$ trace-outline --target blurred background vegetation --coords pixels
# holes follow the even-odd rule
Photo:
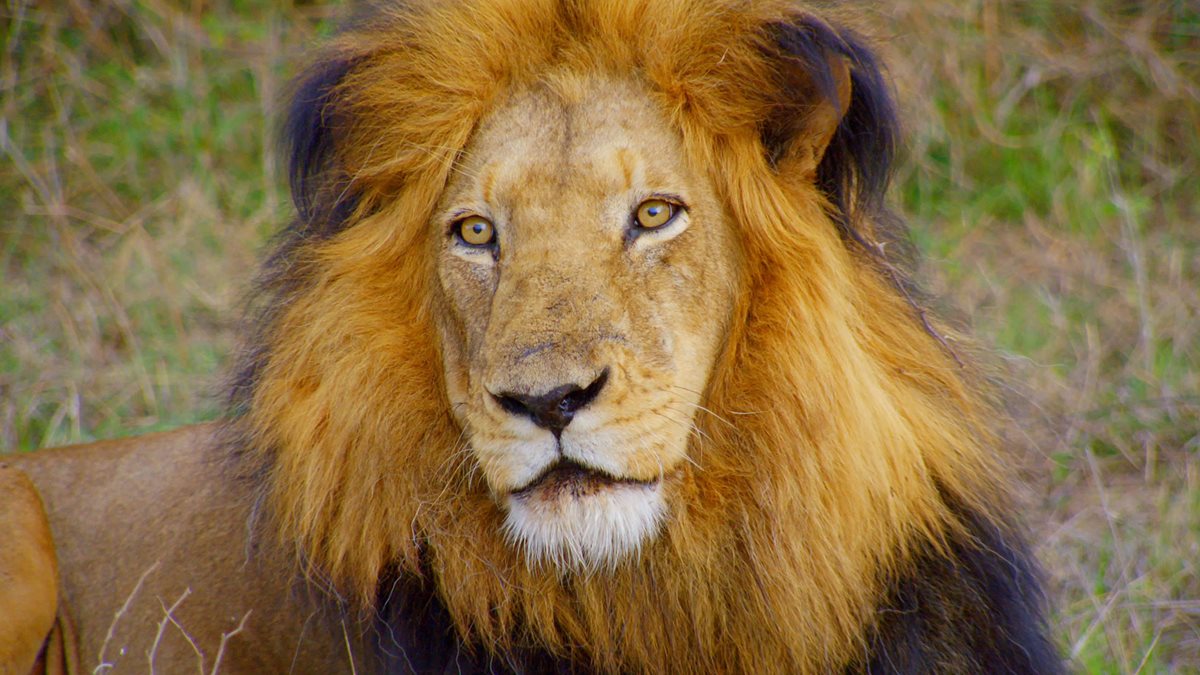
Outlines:
[[[1055,624],[1061,647],[1085,673],[1200,672],[1200,104],[1200,4],[1192,0],[897,0],[884,6],[863,3],[897,83],[909,140],[892,199],[908,217],[925,258],[922,279],[1010,368],[1015,446],[1034,448],[1019,456],[1039,555],[1048,567],[1056,604]],[[289,217],[290,207],[271,140],[286,79],[340,12],[337,4],[256,0],[9,0],[0,11],[0,450],[20,450],[168,427],[216,416],[213,389],[230,350],[239,301],[265,239]]]

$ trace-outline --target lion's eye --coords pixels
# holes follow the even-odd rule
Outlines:
[[[490,221],[480,216],[470,216],[458,222],[455,227],[455,231],[460,239],[467,245],[475,247],[483,247],[491,245],[495,240],[495,232],[494,227]]]
[[[637,208],[635,215],[636,224],[643,229],[656,229],[662,227],[672,220],[677,210],[677,206],[663,199],[649,199],[641,203]]]

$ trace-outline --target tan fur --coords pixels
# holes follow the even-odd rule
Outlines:
[[[53,625],[57,603],[57,563],[49,527],[41,501],[34,487],[22,472],[0,465],[0,675],[22,675],[30,671],[41,649],[43,639]]]
[[[56,621],[54,595],[40,597],[28,616],[39,616],[40,635],[34,636],[35,651],[46,639],[46,654],[35,673],[183,673],[196,672],[241,673],[326,673],[344,671],[368,672],[369,654],[357,623],[322,611],[311,595],[295,584],[293,558],[250,530],[254,505],[250,486],[223,469],[214,458],[213,425],[199,425],[165,433],[7,457],[6,461],[32,479],[44,501],[57,552],[61,590]],[[13,491],[0,490],[0,508],[11,502]],[[11,521],[0,517],[0,527]]]
[[[792,4],[767,2],[716,10],[710,2],[580,2],[500,1],[434,4],[434,9],[396,16],[340,38],[332,54],[358,63],[339,86],[338,159],[361,197],[354,226],[303,253],[312,282],[283,315],[248,419],[255,446],[266,449],[272,503],[284,538],[300,541],[318,570],[367,602],[384,568],[395,560],[416,573],[420,544],[427,544],[434,576],[459,630],[497,648],[532,642],[610,670],[680,671],[824,670],[861,653],[883,579],[906,564],[905,548],[917,537],[935,541],[955,524],[937,489],[986,511],[996,486],[980,421],[986,415],[965,381],[965,374],[924,329],[902,297],[877,270],[841,243],[811,178],[834,116],[815,103],[811,125],[789,158],[797,170],[779,173],[767,164],[756,128],[780,94],[765,59],[760,26],[796,11]],[[496,495],[507,479],[470,440],[490,433],[476,402],[452,414],[445,401],[473,386],[462,374],[494,355],[472,351],[469,325],[447,319],[456,306],[439,252],[445,229],[437,209],[455,176],[484,168],[472,134],[528,92],[550,88],[569,101],[573,87],[592,97],[578,107],[605,109],[632,86],[678,134],[681,171],[719,206],[707,224],[735,244],[711,248],[717,257],[683,264],[715,266],[724,280],[707,289],[710,310],[729,325],[717,361],[692,364],[711,372],[685,460],[668,467],[671,517],[652,545],[608,574],[566,575],[532,565],[501,535],[504,515]],[[634,304],[633,290],[605,281],[604,269],[580,265],[561,277],[584,299],[601,290]],[[547,286],[534,284],[523,301],[544,304]],[[555,189],[531,188],[533,200],[555,199]],[[562,351],[586,348],[564,332]],[[571,173],[565,188],[573,196],[583,189]],[[547,178],[525,173],[529,185],[547,185]],[[645,364],[617,361],[629,373]],[[666,321],[685,321],[665,308]]]

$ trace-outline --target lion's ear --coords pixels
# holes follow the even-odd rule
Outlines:
[[[776,40],[774,57],[777,85],[771,112],[762,124],[761,135],[768,161],[780,172],[815,177],[816,171],[848,108],[852,95],[851,67],[845,56],[819,39],[812,27],[819,25],[806,20],[796,24],[776,25],[774,31]]]
[[[877,206],[889,179],[898,136],[897,117],[890,90],[880,64],[865,42],[851,30],[837,29],[814,17],[802,16],[793,21],[768,26],[768,53],[776,78],[771,112],[761,124],[760,135],[768,159],[781,175],[796,175],[813,181],[839,211],[840,220],[851,221],[851,209]]]

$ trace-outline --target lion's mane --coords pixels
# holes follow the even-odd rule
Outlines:
[[[377,5],[345,27],[299,79],[285,131],[298,219],[281,236],[262,277],[254,328],[232,389],[229,430],[239,461],[261,483],[270,527],[299,548],[311,576],[328,581],[351,605],[386,613],[386,580],[419,579],[434,592],[460,639],[509,658],[532,649],[597,669],[666,672],[817,671],[870,663],[881,640],[906,639],[885,618],[887,609],[903,612],[932,568],[950,575],[979,548],[998,548],[1010,570],[984,577],[997,588],[963,586],[933,612],[989,615],[1003,631],[1007,604],[1027,603],[1013,587],[1036,582],[1012,531],[988,422],[994,415],[978,380],[917,308],[898,264],[883,253],[905,237],[880,206],[896,142],[895,113],[878,65],[855,33],[790,2],[476,0]],[[503,514],[478,476],[447,405],[432,317],[437,313],[428,218],[478,120],[513,90],[551,69],[634,74],[645,82],[679,130],[693,165],[707,167],[741,239],[745,296],[738,299],[731,331],[711,379],[678,498],[666,529],[641,555],[609,572],[578,576],[533,568],[501,536]],[[849,64],[851,100],[814,176],[788,172],[788,149],[818,99],[837,100],[837,63]],[[937,658],[973,663],[967,654]]]

